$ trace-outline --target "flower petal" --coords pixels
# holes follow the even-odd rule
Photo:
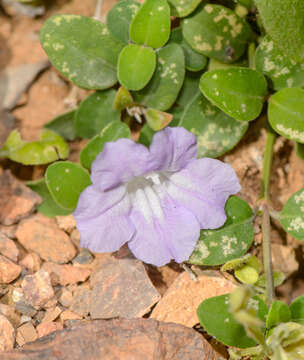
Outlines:
[[[110,252],[117,251],[125,243],[131,239],[135,231],[134,226],[129,218],[130,204],[125,188],[122,186],[106,192],[102,192],[94,186],[90,186],[81,193],[74,215],[78,229],[80,233],[80,243],[81,247],[87,248],[94,252]]]
[[[231,166],[215,159],[205,158],[191,162],[185,169],[171,175],[167,190],[171,196],[180,206],[184,206],[196,216],[202,229],[214,229],[223,225],[226,220],[225,206],[226,201],[230,195],[235,194],[240,191],[241,187],[238,180],[235,172]]]
[[[154,135],[150,148],[150,152],[154,163],[155,163],[154,168],[158,170],[177,171],[185,167],[188,163],[196,158],[197,150],[196,138],[193,134],[182,127],[178,127],[172,128],[168,127]]]
[[[136,232],[128,245],[133,254],[142,261],[153,264],[157,266],[162,266],[168,263],[172,259],[179,263],[188,259],[194,249],[200,234],[200,226],[196,218],[191,212],[184,208],[177,205],[170,197],[166,196],[162,201],[163,215],[163,219],[154,217],[152,221],[148,221],[140,211],[134,209],[131,213],[131,219],[136,228]]]
[[[116,186],[129,181],[135,176],[139,176],[152,170],[151,166],[149,150],[144,146],[140,144],[137,144],[131,140],[122,138],[114,142],[109,142],[105,144],[103,150],[96,158],[92,165],[92,170],[91,179],[94,185],[98,186],[100,190],[106,190],[114,188]]]

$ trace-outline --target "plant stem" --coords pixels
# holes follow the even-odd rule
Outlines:
[[[99,21],[101,20],[101,13],[103,2],[103,0],[97,0],[96,8],[95,9],[95,13],[93,17],[95,19]]]

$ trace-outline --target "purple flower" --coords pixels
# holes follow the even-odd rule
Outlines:
[[[231,166],[218,160],[208,158],[196,159],[197,148],[195,135],[180,127],[168,127],[154,135],[150,149],[129,139],[122,139],[106,143],[103,150],[92,164],[91,185],[81,193],[74,215],[81,238],[80,245],[94,252],[114,252],[127,242],[130,249],[135,256],[145,262],[161,266],[173,259],[179,263],[188,259],[194,249],[200,234],[200,229],[214,229],[223,225],[226,219],[224,208],[227,198],[241,189],[236,175]]]

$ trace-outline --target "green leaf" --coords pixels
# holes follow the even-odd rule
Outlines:
[[[13,130],[10,134],[4,145],[0,150],[0,157],[6,157],[16,162],[26,165],[37,165],[46,164],[61,159],[67,158],[69,154],[69,147],[62,137],[56,133],[48,129],[42,130],[42,132],[38,141],[29,142],[22,140],[18,130]]]
[[[122,85],[118,90],[115,96],[114,103],[114,108],[119,111],[121,111],[127,107],[132,105],[134,101],[133,100],[131,93],[125,88]]]
[[[290,305],[289,308],[291,313],[291,317],[292,321],[299,323],[303,325],[304,325],[304,295],[297,297]]]
[[[49,191],[46,185],[45,180],[43,177],[42,179],[35,181],[31,181],[26,183],[27,186],[37,193],[43,198],[43,202],[38,206],[37,210],[41,213],[49,217],[62,216],[68,215],[72,212],[69,210],[64,209],[57,204],[54,200]]]
[[[76,132],[79,137],[86,138],[90,138],[96,135],[109,123],[113,121],[120,121],[120,111],[114,109],[114,101],[116,94],[115,90],[110,89],[103,91],[98,91],[90,95],[85,99],[81,103],[76,113],[75,118],[75,124]]]
[[[280,222],[286,232],[287,232],[295,238],[300,240],[304,240],[304,187],[298,191],[289,198],[287,202],[286,202],[280,215]]]
[[[248,59],[246,57],[242,57],[242,58],[232,64],[230,62],[229,64],[221,62],[215,59],[210,59],[208,63],[208,71],[216,70],[221,69],[225,69],[233,67],[249,67]]]
[[[151,129],[151,127],[146,124],[142,127],[140,134],[140,136],[138,142],[146,146],[147,147],[149,147],[151,143],[153,136],[155,133],[155,131]]]
[[[76,110],[73,110],[56,117],[52,120],[43,126],[43,127],[51,130],[57,133],[65,139],[71,141],[75,140],[76,136],[75,123],[75,118]]]
[[[257,6],[264,26],[267,32],[275,42],[275,46],[281,49],[286,55],[294,60],[299,62],[304,60],[304,49],[303,45],[304,41],[304,24],[303,20],[304,16],[304,2],[301,0],[255,0]]]
[[[285,281],[286,277],[282,272],[278,271],[273,271],[273,277],[274,287],[280,286],[284,281]],[[264,274],[262,275],[261,275],[255,285],[256,286],[261,287],[265,289],[266,287],[266,281],[265,274]]]
[[[187,70],[192,71],[194,72],[199,71],[205,68],[207,63],[207,57],[194,51],[184,40],[183,38],[182,31],[181,27],[179,27],[172,30],[169,43],[175,43],[179,45],[183,48],[185,57],[185,65]]]
[[[55,15],[47,20],[44,24],[41,31],[41,43],[51,62],[59,71],[75,84],[80,87],[88,89],[105,89],[111,87],[117,82],[116,71],[118,56],[124,45],[124,44],[111,37],[106,26],[99,21],[93,19],[88,17],[77,15]]]
[[[258,47],[255,54],[255,68],[261,72],[269,78],[271,82],[273,89],[278,90],[288,87],[300,87],[304,85],[304,65],[297,63],[285,56],[283,52],[277,48],[272,39],[267,35],[262,41]]]
[[[155,48],[159,48],[163,46],[169,40],[171,22],[170,21],[170,9],[168,4],[166,0],[146,0],[137,12],[131,23],[130,28],[130,37],[132,41],[138,44],[149,46]]]
[[[139,2],[132,0],[124,0],[117,2],[107,14],[106,23],[111,35],[115,38],[127,44],[129,40],[129,30],[131,22],[140,6]]]
[[[183,50],[178,44],[170,44],[158,50],[157,55],[158,60],[156,70],[149,84],[142,90],[138,92],[134,92],[133,94],[135,101],[149,107],[163,111],[167,110],[172,106],[176,99],[183,83],[185,72],[185,63]]]
[[[208,4],[200,6],[194,14],[182,21],[183,34],[184,38],[194,50],[209,57],[214,58],[220,61],[228,63],[236,61],[245,51],[246,46],[252,34],[251,29],[245,20],[241,18],[228,8],[220,5]]]
[[[221,228],[214,230],[202,230],[197,244],[188,261],[189,263],[199,265],[220,265],[230,260],[243,256],[251,245],[254,237],[252,218],[252,211],[249,205],[243,200],[235,196],[232,196],[227,200],[225,208],[227,219],[225,223]]]
[[[267,91],[267,84],[263,75],[255,70],[240,67],[238,68],[232,68],[209,71],[203,74],[200,83],[200,89],[205,96],[223,111],[230,116],[238,120],[245,121],[249,121],[255,119],[260,114]]]
[[[234,147],[240,140],[248,129],[248,124],[244,122],[241,122],[230,117],[208,101],[203,95],[200,94],[195,97],[193,101],[184,107],[182,113],[178,114],[179,121],[178,126],[182,126],[193,133],[197,136],[198,152],[198,157],[217,157],[225,153]],[[176,112],[172,111],[175,117]]]
[[[171,114],[159,111],[154,109],[148,108],[144,113],[147,123],[153,131],[158,131],[166,127],[171,121],[173,117]]]
[[[247,336],[244,327],[234,319],[233,315],[229,311],[229,294],[209,298],[203,301],[198,308],[197,313],[200,323],[208,333],[213,336],[219,341],[228,346],[233,346],[241,348],[247,348],[256,345],[255,341]]]
[[[90,140],[82,150],[80,154],[80,159],[81,165],[89,170],[91,169],[91,166],[96,157],[103,149],[105,142],[115,141],[121,138],[130,138],[131,134],[129,127],[125,124],[119,121],[115,121],[110,123],[102,130],[100,134],[96,135],[93,139]]]
[[[140,46],[135,44],[129,44],[122,50],[119,56],[117,73],[119,81],[123,86],[130,90],[139,90],[143,88],[150,80],[155,70],[156,64],[156,55],[152,48]]]
[[[259,277],[259,274],[262,268],[262,265],[258,258],[252,255],[251,255],[243,265],[236,269],[235,270],[234,274],[238,280],[245,284],[254,284],[258,281]]]
[[[90,176],[87,171],[78,164],[67,161],[59,161],[49,166],[46,171],[45,176],[45,181],[49,191],[51,195],[57,204],[63,208],[71,211],[75,209],[77,205],[78,199],[81,193],[85,188],[91,184]]]
[[[181,106],[184,107],[191,103],[195,97],[199,94],[200,94],[199,84],[201,75],[202,74],[197,72],[195,73],[187,71],[184,80],[183,85],[176,100],[176,103]]]
[[[178,17],[184,17],[188,15],[194,11],[202,0],[168,0],[170,4],[174,7],[175,11],[176,12]]]
[[[296,148],[296,154],[299,158],[304,160],[304,144],[296,143],[295,142]]]
[[[281,90],[276,93],[269,99],[268,114],[269,121],[273,129],[281,135],[289,139],[302,143],[304,143],[304,90],[300,88],[286,88]]]
[[[283,322],[287,322],[290,321],[291,317],[291,312],[289,308],[284,302],[277,300],[272,303],[268,313],[266,321],[266,325],[267,329],[270,329],[275,326],[278,325]]]

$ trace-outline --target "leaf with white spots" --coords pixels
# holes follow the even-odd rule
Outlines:
[[[174,8],[176,12],[178,17],[184,17],[188,15],[194,11],[201,2],[203,0],[168,0],[169,2]]]
[[[207,100],[202,94],[199,94],[188,104],[180,109],[182,110],[176,115],[179,119],[178,126],[182,126],[196,135],[197,139],[198,153],[198,157],[217,157],[232,149],[241,139],[244,135],[248,128],[248,123],[238,121],[230,117],[223,112]],[[179,108],[177,107],[173,112],[174,117]]]
[[[40,165],[50,163],[60,159],[64,159],[68,157],[69,153],[69,147],[62,137],[52,130],[44,129],[41,134],[39,140],[30,142],[25,141],[21,139],[21,136],[18,130],[13,130],[10,134],[2,148],[0,150],[0,157],[6,157],[16,162],[26,165]]]
[[[232,196],[227,200],[225,208],[227,219],[225,223],[221,228],[214,230],[202,230],[197,244],[193,252],[188,261],[189,263],[199,265],[220,265],[229,261],[240,257],[244,255],[252,244],[254,236],[253,227],[253,215],[250,206],[243,200],[235,196]]]
[[[76,136],[75,123],[75,118],[76,110],[73,110],[66,113],[60,115],[56,117],[52,120],[44,125],[44,128],[46,128],[54,131],[64,138],[65,139],[71,141],[75,140]]]
[[[156,55],[153,49],[148,47],[141,46],[136,44],[129,44],[122,50],[119,56],[117,73],[119,81],[123,86],[130,90],[141,90],[150,80],[155,70],[156,64]]]
[[[155,72],[149,84],[143,89],[137,92],[133,92],[133,94],[135,101],[145,106],[164,111],[170,108],[174,103],[183,84],[185,73],[185,62],[183,50],[178,44],[170,44],[160,49],[157,53],[157,64]]]
[[[184,41],[181,28],[180,27],[172,30],[170,38],[169,43],[174,43],[178,44],[183,48],[185,56],[185,65],[187,70],[192,71],[194,72],[199,71],[205,68],[207,63],[207,57],[195,51]]]
[[[258,117],[262,110],[264,99],[267,93],[267,82],[262,74],[252,69],[240,67],[236,68],[231,68],[214,70],[204,73],[200,82],[200,89],[205,96],[213,103],[228,115],[238,120],[245,121],[250,121]]]
[[[206,299],[200,304],[197,310],[197,313],[200,323],[208,333],[213,336],[219,341],[228,346],[234,346],[240,348],[245,348],[255,346],[256,342],[247,336],[245,329],[241,324],[234,319],[234,317],[229,310],[229,294],[217,296]],[[262,306],[258,301],[257,306]]]
[[[206,4],[200,6],[191,16],[182,21],[182,28],[184,38],[194,50],[209,57],[214,58],[220,61],[228,63],[236,61],[245,51],[247,44],[252,34],[251,29],[247,22],[241,18],[228,8],[220,5]]]
[[[300,64],[290,59],[280,50],[278,48],[274,43],[274,41],[267,35],[262,41],[258,47],[255,54],[255,66],[256,70],[260,71],[270,79],[273,89],[278,90],[288,87],[300,87],[304,85],[304,64]]]
[[[304,240],[304,187],[289,198],[290,199],[286,202],[280,215],[280,222],[284,229],[288,233],[295,238],[300,240]]]
[[[268,118],[272,128],[282,136],[300,143],[304,143],[304,90],[300,88],[285,88],[276,93],[269,99],[268,114]]]
[[[101,132],[101,133],[92,138],[85,146],[80,153],[80,159],[81,165],[89,170],[91,169],[91,166],[96,157],[103,149],[105,142],[115,141],[121,138],[130,138],[131,134],[129,127],[125,124],[119,121],[113,121],[106,126]]]
[[[129,30],[131,22],[140,6],[139,2],[132,0],[124,0],[117,2],[107,14],[106,23],[111,35],[115,38],[123,42],[128,43],[129,41]]]
[[[124,44],[112,37],[105,25],[98,21],[88,17],[77,15],[55,15],[47,20],[44,24],[41,31],[41,43],[51,62],[62,74],[79,87],[89,89],[105,89],[114,85],[117,81],[116,68],[118,56],[124,45]]]
[[[46,171],[45,176],[45,181],[49,191],[54,200],[58,205],[67,210],[73,210],[76,208],[79,196],[84,189],[91,184],[89,173],[82,167],[78,164],[67,161],[59,161],[49,166]]]
[[[75,124],[76,132],[79,137],[86,138],[91,138],[96,135],[109,123],[113,121],[120,121],[120,111],[114,109],[114,101],[116,94],[115,90],[109,89],[110,90],[98,91],[90,95],[85,99],[80,104],[75,116]]]
[[[168,4],[166,0],[146,0],[137,12],[131,23],[130,28],[130,37],[132,41],[138,44],[143,45],[149,46],[153,48],[159,48],[163,46],[169,40],[171,22],[170,21],[170,9]]]

